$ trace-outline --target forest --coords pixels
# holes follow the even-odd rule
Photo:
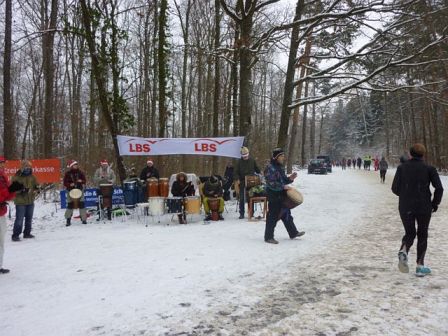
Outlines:
[[[130,135],[144,137],[210,137],[245,136],[245,142],[261,167],[268,161],[273,147],[284,147],[288,154],[288,171],[295,164],[303,166],[319,153],[331,155],[335,160],[366,155],[384,156],[393,164],[415,142],[422,142],[427,148],[427,160],[439,169],[448,169],[448,1],[442,0],[189,0],[1,0],[0,4],[1,76],[0,150],[8,159],[43,158],[76,159],[90,175],[103,157],[109,159],[123,181],[131,167],[143,168],[146,158],[122,157],[118,155],[116,135]],[[166,175],[183,170],[201,175],[222,172],[229,158],[180,156],[154,156],[155,165]]]

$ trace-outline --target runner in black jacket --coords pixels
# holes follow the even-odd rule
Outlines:
[[[425,147],[421,144],[416,144],[411,147],[410,151],[411,159],[401,164],[397,169],[392,186],[393,193],[399,196],[399,210],[405,231],[405,233],[399,253],[399,268],[401,272],[409,273],[409,268],[407,264],[407,256],[416,236],[418,237],[417,248],[417,261],[416,276],[422,276],[432,273],[429,267],[424,266],[424,259],[427,246],[428,228],[430,221],[432,212],[436,212],[441,201],[443,193],[443,187],[436,169],[423,161],[423,157],[426,151]],[[430,183],[435,189],[433,200],[431,199]],[[417,231],[414,223],[417,222]]]

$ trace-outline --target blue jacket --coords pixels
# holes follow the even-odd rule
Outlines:
[[[265,169],[264,173],[266,180],[266,186],[269,191],[274,191],[276,192],[283,191],[285,185],[292,183],[292,182],[286,175],[284,167],[275,160],[271,160],[271,162]]]

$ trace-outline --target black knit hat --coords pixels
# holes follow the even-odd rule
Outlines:
[[[280,155],[285,154],[284,150],[281,148],[276,148],[273,150],[272,157],[275,161]]]
[[[210,182],[213,184],[215,184],[220,180],[214,175],[213,174],[210,178]]]

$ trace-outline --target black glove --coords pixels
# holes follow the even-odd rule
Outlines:
[[[434,203],[432,203],[432,212],[436,212],[438,209],[438,205]]]
[[[24,185],[21,183],[17,181],[13,181],[15,182],[12,182],[10,186],[8,187],[8,191],[10,192],[14,192],[19,191],[23,189],[24,189]]]

